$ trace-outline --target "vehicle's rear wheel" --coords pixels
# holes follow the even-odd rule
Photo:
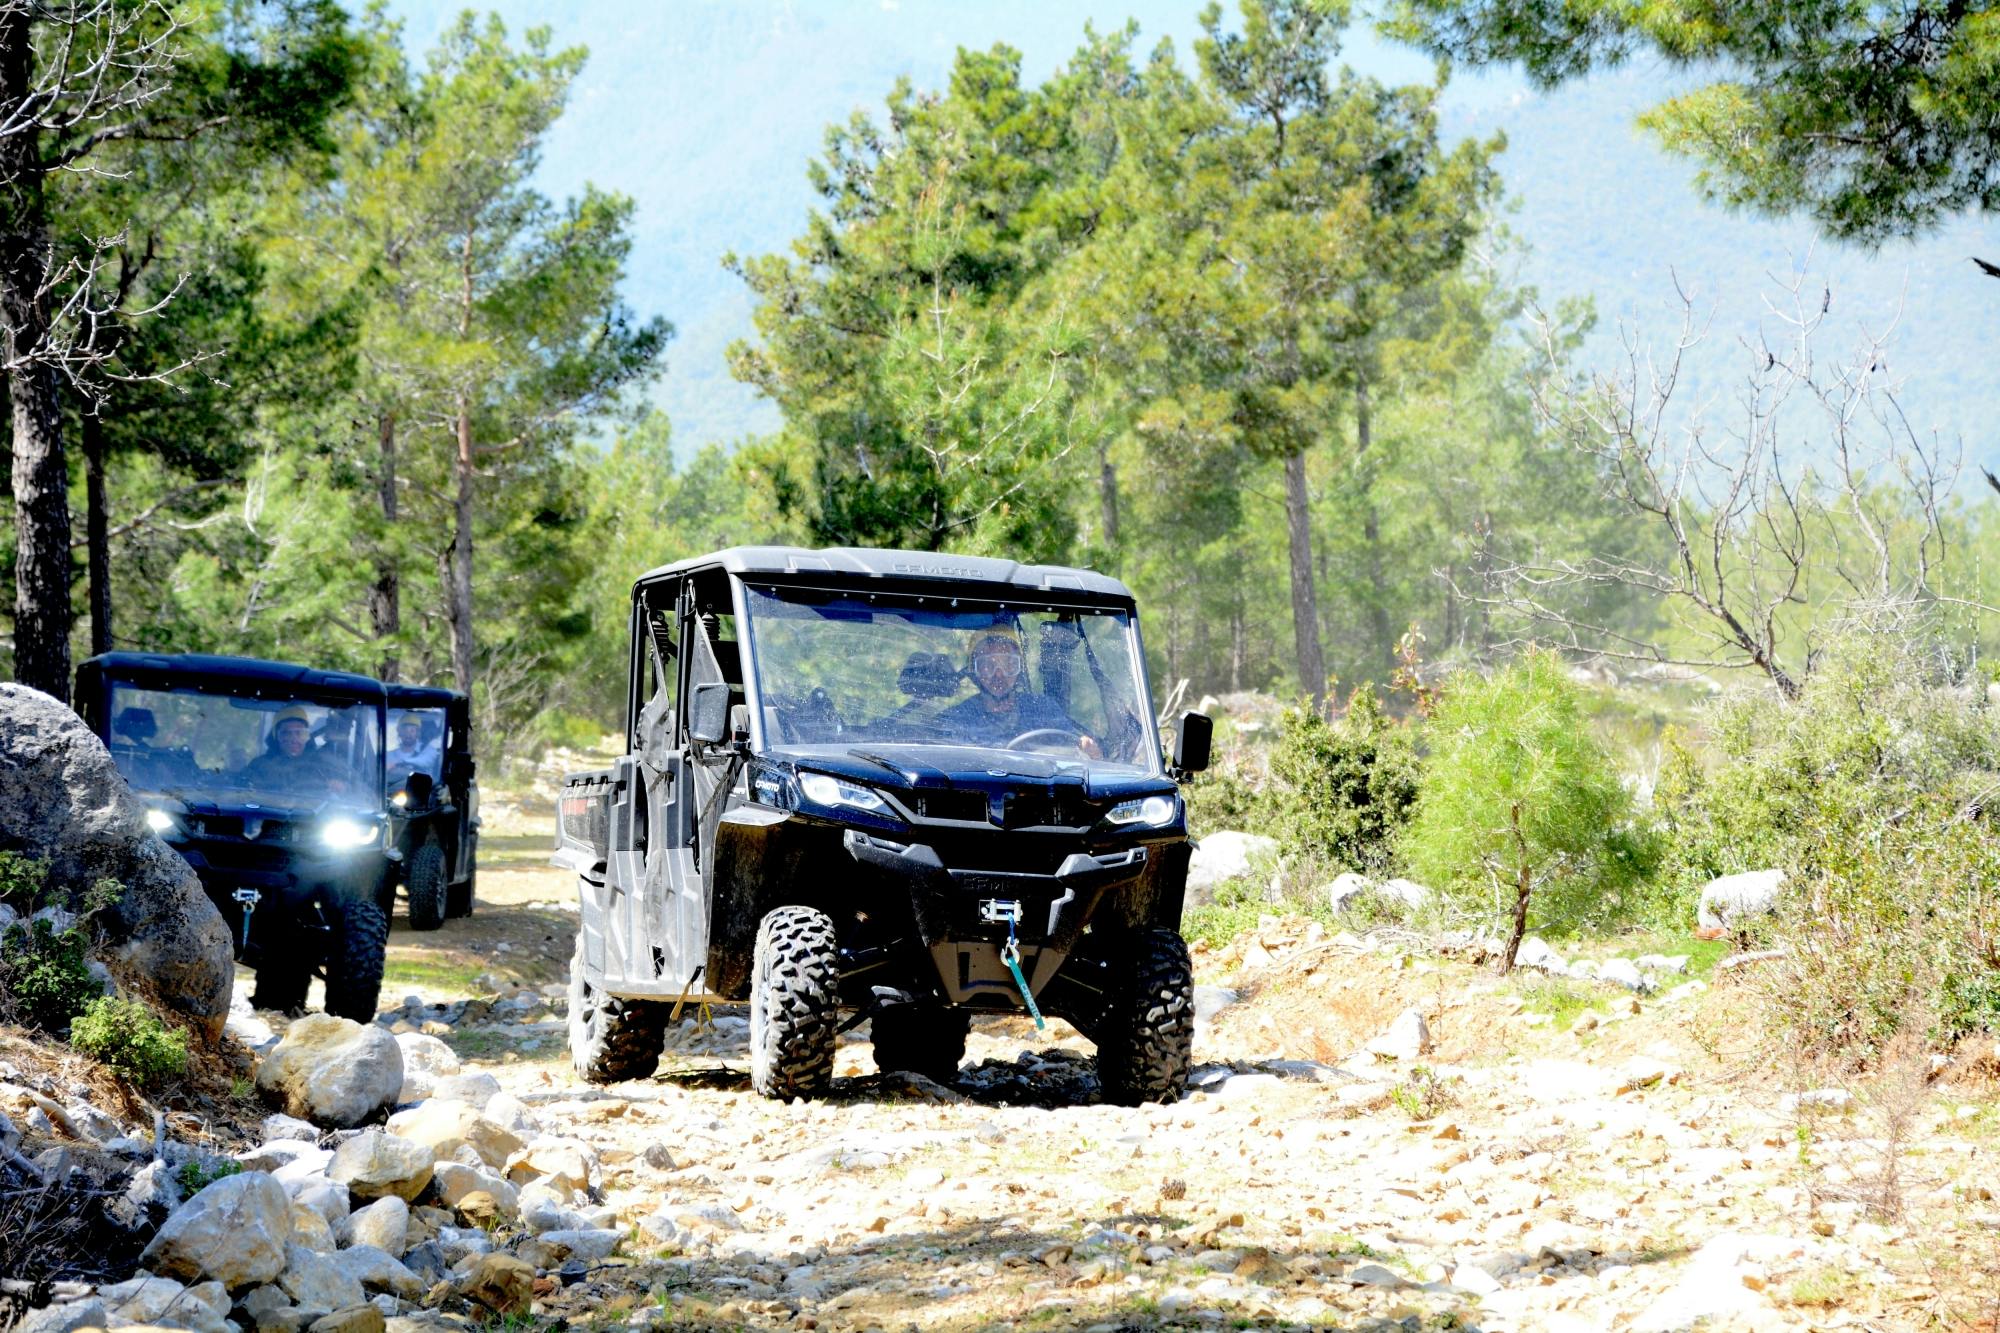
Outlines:
[[[755,945],[749,1033],[752,1087],[761,1095],[775,1099],[819,1096],[830,1084],[835,1052],[838,968],[834,924],[826,915],[809,907],[791,906],[773,910],[762,918]]]
[[[1134,936],[1124,966],[1126,981],[1111,998],[1097,1037],[1097,1066],[1104,1101],[1122,1105],[1176,1101],[1183,1093],[1190,1067],[1194,1009],[1191,965],[1186,945],[1177,933],[1153,928]]]
[[[880,1072],[914,1072],[939,1083],[951,1081],[964,1055],[970,1018],[966,1011],[914,1005],[899,1005],[880,1012],[871,1021],[875,1063]]]
[[[432,931],[441,927],[446,916],[446,867],[444,851],[433,832],[427,832],[411,853],[406,870],[410,922],[413,930]]]
[[[662,1050],[668,1006],[662,1003],[611,997],[589,983],[584,967],[582,938],[580,932],[570,964],[568,1030],[572,1062],[579,1076],[596,1085],[650,1077],[657,1069]]]
[[[357,899],[336,899],[326,903],[326,912],[332,927],[325,970],[325,1012],[366,1024],[375,1018],[383,977],[389,921],[374,902]]]

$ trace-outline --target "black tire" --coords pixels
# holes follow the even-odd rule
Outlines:
[[[880,1012],[871,1021],[875,1063],[880,1073],[906,1072],[919,1074],[936,1082],[948,1083],[953,1079],[964,1056],[970,1019],[966,1011],[902,1004]]]
[[[374,902],[357,899],[342,899],[328,902],[325,909],[332,927],[325,970],[325,1011],[330,1014],[367,1024],[375,1019],[382,984],[389,922]]]
[[[447,889],[445,914],[448,920],[472,916],[474,908],[477,857],[476,842],[467,851],[467,863],[461,880],[450,884]]]
[[[1097,1063],[1103,1101],[1120,1106],[1177,1101],[1183,1093],[1190,1068],[1194,1011],[1191,963],[1186,945],[1178,933],[1154,928],[1134,935],[1126,962],[1127,982],[1111,997],[1097,1041]]]
[[[760,1094],[771,1099],[811,1098],[824,1094],[832,1079],[838,1011],[836,938],[833,923],[824,913],[806,907],[793,906],[774,909],[762,918],[755,944],[751,996],[749,1037],[752,1087]]]
[[[584,969],[582,939],[579,934],[570,965],[568,1031],[572,1061],[578,1075],[589,1083],[602,1084],[650,1077],[657,1069],[661,1056],[669,1005],[657,1002],[609,997],[588,982]]]
[[[418,931],[433,931],[440,928],[446,916],[446,866],[444,850],[433,833],[427,833],[411,852],[406,868],[407,893],[411,928]]]
[[[255,987],[251,999],[252,1008],[295,1014],[303,1011],[311,978],[310,970],[289,959],[285,964],[272,963],[257,970]]]

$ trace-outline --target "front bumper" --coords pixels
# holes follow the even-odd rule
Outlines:
[[[929,844],[899,842],[851,829],[843,834],[843,845],[853,860],[898,882],[908,894],[922,944],[930,952],[944,996],[957,1005],[1001,1009],[1022,1008],[1019,989],[1001,956],[1010,933],[1019,946],[1022,975],[1037,996],[1060,970],[1103,896],[1134,884],[1147,870],[1147,846],[1069,855],[1052,874],[950,867]]]

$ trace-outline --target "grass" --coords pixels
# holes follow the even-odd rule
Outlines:
[[[1796,1306],[1811,1306],[1832,1307],[1841,1304],[1846,1295],[1855,1284],[1854,1276],[1842,1269],[1823,1266],[1795,1279],[1786,1288],[1785,1295],[1789,1303]]]
[[[391,958],[385,963],[383,977],[384,985],[398,984],[420,986],[463,994],[478,994],[483,989],[476,984],[489,968],[478,964],[453,962],[432,957],[420,959]]]
[[[1548,1014],[1555,1028],[1566,1028],[1585,1012],[1608,1013],[1612,994],[1608,988],[1593,982],[1573,981],[1530,972],[1516,972],[1516,988],[1527,1012]]]

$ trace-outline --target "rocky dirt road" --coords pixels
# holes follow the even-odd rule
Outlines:
[[[749,1093],[741,1013],[688,1014],[673,1030],[659,1077],[600,1090],[578,1082],[567,1066],[558,978],[573,927],[562,877],[526,864],[494,856],[477,916],[425,937],[396,930],[386,1024],[443,1037],[470,1071],[490,1072],[546,1129],[594,1151],[595,1198],[627,1236],[617,1256],[552,1268],[537,1315],[600,1326],[855,1330],[1102,1329],[1200,1327],[1572,1329],[1992,1327],[2000,1272],[1992,1197],[1995,1123],[1986,1089],[1917,1077],[1785,1100],[1787,1079],[1743,1046],[1742,993],[1729,976],[1644,999],[1606,985],[1575,1016],[1530,985],[1431,954],[1415,939],[1330,936],[1315,923],[1272,920],[1223,951],[1196,950],[1204,1004],[1194,1091],[1176,1105],[1134,1109],[1096,1105],[1088,1047],[1063,1025],[981,1022],[953,1085],[875,1074],[865,1027],[843,1039],[834,1096],[819,1104],[770,1104]]]

